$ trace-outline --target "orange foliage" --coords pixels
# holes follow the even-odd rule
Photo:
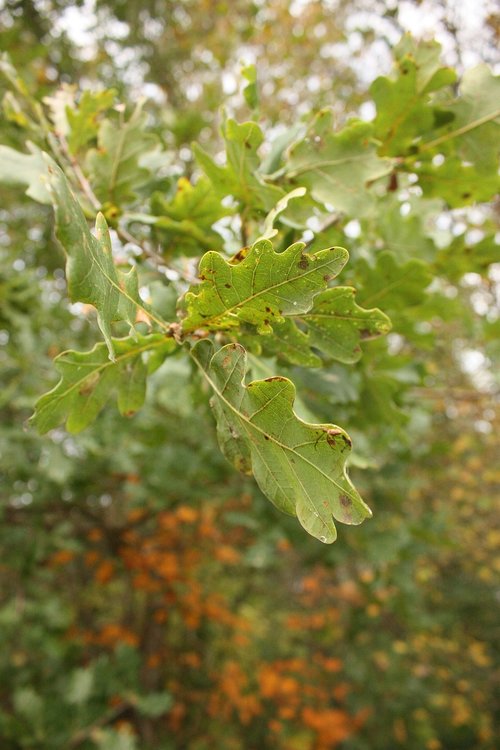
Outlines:
[[[110,535],[95,527],[86,534],[90,546],[80,557],[83,573],[98,584],[122,583],[125,605],[116,621],[106,622],[80,633],[73,629],[70,637],[79,637],[88,648],[114,649],[119,643],[139,648],[149,689],[168,690],[175,700],[166,721],[175,734],[189,733],[193,715],[228,726],[237,722],[251,732],[253,723],[265,726],[272,736],[276,750],[287,750],[288,738],[306,733],[312,750],[328,750],[335,748],[361,725],[362,719],[349,714],[345,706],[350,690],[349,684],[339,678],[343,670],[343,661],[335,654],[322,652],[320,648],[306,659],[299,657],[263,662],[260,656],[259,636],[253,630],[251,621],[233,606],[226,583],[222,591],[213,586],[220,572],[230,581],[234,565],[240,562],[246,543],[252,543],[252,534],[240,526],[224,531],[215,507],[181,505],[153,516],[142,509],[129,509],[123,529]],[[289,628],[291,638],[301,638],[304,633],[314,633],[318,638],[337,629],[344,612],[365,603],[363,588],[351,580],[336,581],[328,569],[318,566],[298,581],[297,590],[287,592],[293,614],[283,615],[280,627]],[[207,655],[205,651],[205,635],[216,629],[220,653]],[[51,556],[51,565],[63,564],[79,557],[62,551]],[[294,558],[289,542],[281,540],[277,545],[277,553]],[[238,507],[234,500],[228,503],[228,507]],[[194,677],[199,673],[203,680]]]
[[[336,709],[316,709],[308,706],[303,709],[302,714],[302,719],[305,725],[309,727],[315,731],[317,735],[317,742],[316,746],[317,750],[327,750],[335,747],[348,737],[353,732],[354,726],[352,719],[345,711]]]
[[[74,552],[70,550],[59,550],[51,555],[48,561],[49,566],[54,567],[63,566],[73,560],[75,556]]]

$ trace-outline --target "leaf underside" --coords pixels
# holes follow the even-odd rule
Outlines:
[[[111,323],[116,320],[127,320],[132,326],[135,321],[137,308],[141,308],[147,313],[139,296],[137,276],[134,267],[126,274],[118,270],[113,261],[109,231],[103,215],[99,213],[96,220],[96,237],[91,234],[81,207],[71,191],[64,173],[47,155],[47,186],[53,202],[56,222],[56,235],[67,256],[66,270],[68,289],[71,300],[91,304],[97,309],[98,322],[108,347],[110,357],[115,357],[112,340]]]
[[[68,432],[78,433],[92,423],[110,398],[115,394],[119,411],[123,416],[132,416],[144,403],[147,375],[178,347],[175,342],[160,334],[112,340],[116,357],[113,362],[109,358],[105,343],[98,343],[88,352],[67,351],[59,355],[54,362],[62,378],[53,389],[38,400],[31,421],[42,435],[65,421]],[[147,363],[143,355],[147,352],[154,352],[154,356]]]
[[[358,494],[347,475],[345,464],[351,450],[351,440],[344,430],[332,424],[308,424],[297,417],[293,410],[295,387],[291,381],[283,377],[275,377],[243,384],[247,369],[246,352],[240,344],[228,344],[213,354],[213,344],[205,339],[194,346],[192,355],[215,394],[211,403],[216,418],[218,438],[222,452],[235,467],[245,473],[251,473],[264,494],[283,512],[296,516],[307,532],[326,544],[335,541],[337,534],[334,519],[347,524],[359,524],[371,515],[371,511]]]

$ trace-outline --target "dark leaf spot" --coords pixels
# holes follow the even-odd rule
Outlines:
[[[336,436],[342,435],[343,434],[341,430],[337,429],[329,429],[326,433],[326,439],[328,444],[333,448],[336,444]]]
[[[302,257],[300,261],[298,263],[298,267],[302,269],[307,269],[309,265],[309,261],[304,257]]]

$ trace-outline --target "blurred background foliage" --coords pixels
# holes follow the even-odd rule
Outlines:
[[[355,366],[333,365],[322,374],[291,368],[306,409],[320,420],[332,420],[349,428],[358,451],[351,473],[375,514],[362,528],[343,528],[339,542],[327,548],[305,535],[293,520],[276,513],[250,481],[236,475],[217,451],[213,418],[186,365],[172,359],[153,377],[146,408],[130,422],[107,410],[87,432],[75,437],[56,429],[43,439],[23,427],[37,397],[53,380],[51,358],[68,347],[89,348],[95,339],[84,317],[66,302],[62,256],[53,243],[51,211],[26,200],[19,191],[2,189],[0,216],[0,361],[2,373],[0,446],[3,495],[0,576],[0,745],[4,750],[91,750],[204,749],[363,750],[493,750],[498,743],[500,694],[498,584],[500,569],[500,532],[495,504],[500,482],[498,463],[498,381],[492,364],[498,357],[499,274],[490,245],[477,253],[472,273],[462,259],[467,231],[491,235],[498,226],[498,205],[443,211],[437,224],[420,213],[405,220],[399,208],[412,197],[395,191],[393,211],[347,228],[327,230],[319,241],[345,244],[359,261],[341,282],[370,287],[369,272],[361,260],[389,248],[407,262],[431,254],[436,268],[447,268],[446,309],[437,294],[404,297],[389,310],[396,328],[388,342],[367,342],[366,357]],[[438,35],[450,63],[462,69],[482,60],[493,64],[500,21],[486,1],[476,9],[474,37],[458,3],[324,2],[117,1],[80,3],[7,1],[0,6],[0,43],[39,100],[64,84],[86,89],[110,86],[134,101],[145,95],[152,128],[172,155],[179,174],[195,170],[190,143],[194,138],[213,154],[221,148],[218,110],[222,103],[231,115],[249,116],[241,68],[258,61],[261,124],[274,133],[321,106],[332,106],[339,124],[352,114],[371,115],[368,85],[391,67],[390,49],[410,24]],[[7,94],[1,141],[19,148],[25,138]]]

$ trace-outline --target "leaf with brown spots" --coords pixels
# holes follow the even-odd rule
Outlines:
[[[296,516],[306,531],[326,544],[335,541],[337,534],[335,520],[348,524],[359,524],[371,515],[371,511],[363,501],[347,476],[346,462],[351,450],[351,440],[343,429],[332,424],[308,424],[294,413],[295,387],[287,378],[277,376],[244,384],[247,367],[246,352],[240,344],[228,344],[214,353],[213,344],[205,339],[192,349],[192,355],[214,393],[211,403],[217,423],[218,440],[223,454],[240,470],[252,474],[263,493],[283,512]]]
[[[350,287],[335,287],[324,291],[316,296],[312,307],[309,311],[296,315],[287,315],[284,322],[274,327],[273,335],[265,338],[248,337],[244,339],[255,348],[256,345],[269,355],[274,354],[294,364],[305,366],[321,366],[322,360],[314,351],[344,363],[352,363],[358,361],[363,353],[359,342],[389,333],[391,326],[390,319],[378,309],[364,309],[355,303],[356,290]]]
[[[105,343],[97,343],[92,350],[85,352],[68,351],[61,354],[55,359],[55,366],[61,376],[59,383],[49,392],[38,400],[31,421],[42,434],[64,422],[69,432],[78,433],[93,422],[112,395],[116,394],[118,409],[122,415],[130,417],[142,406],[145,397],[147,376],[178,348],[173,338],[167,338],[162,334],[147,335],[112,340],[116,357],[114,361],[110,361]]]
[[[295,243],[279,254],[275,251],[269,240],[259,240],[252,247],[249,253],[237,264],[228,263],[218,252],[205,253],[200,263],[199,275],[203,282],[191,288],[185,296],[187,315],[183,322],[183,332],[189,333],[197,329],[221,330],[239,327],[240,323],[247,323],[256,327],[259,334],[268,334],[289,315],[305,313],[312,307],[315,298],[327,285],[325,278],[333,278],[341,271],[348,259],[348,251],[339,247],[328,248],[312,254],[304,253],[304,243]]]

